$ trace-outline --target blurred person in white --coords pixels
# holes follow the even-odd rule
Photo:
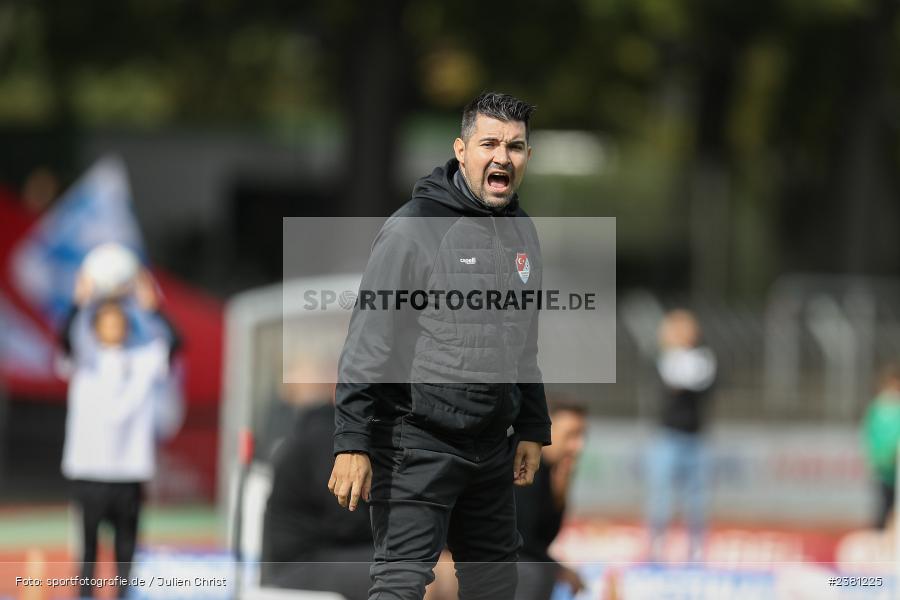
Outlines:
[[[156,464],[155,451],[161,423],[172,421],[162,414],[158,405],[167,402],[159,393],[165,386],[171,354],[181,345],[179,335],[159,309],[159,298],[150,275],[142,270],[136,279],[133,294],[96,299],[91,280],[83,272],[78,276],[73,303],[61,330],[61,344],[71,366],[62,472],[70,480],[74,504],[81,514],[82,534],[81,577],[94,577],[100,522],[109,521],[114,529],[114,550],[118,575],[127,579],[135,550],[142,499],[141,485],[154,477]],[[86,585],[81,588],[81,597],[93,597],[93,587]],[[119,597],[124,597],[127,587],[118,588]]]
[[[898,443],[900,445],[900,365],[892,364],[883,368],[879,378],[877,394],[866,411],[863,422],[863,438],[867,461],[876,481],[878,502],[874,523],[876,528],[885,530],[892,515],[895,499]]]
[[[701,560],[706,527],[707,500],[710,466],[704,435],[710,397],[717,372],[716,358],[712,350],[701,343],[701,330],[696,318],[689,310],[677,309],[665,314],[659,329],[660,352],[656,365],[661,384],[660,426],[648,449],[646,468],[648,490],[646,498],[646,514],[650,535],[650,561],[660,560],[666,532],[673,513],[676,493],[680,489],[683,502],[683,515],[689,535],[689,561]]]

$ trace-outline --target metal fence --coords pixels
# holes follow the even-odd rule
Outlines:
[[[608,401],[597,407],[610,413],[647,417],[653,414],[657,392],[652,371],[656,345],[656,328],[666,308],[678,306],[694,310],[701,324],[705,341],[717,354],[719,372],[714,411],[717,418],[736,420],[782,420],[845,422],[856,421],[875,392],[877,371],[888,362],[900,360],[900,281],[857,277],[794,275],[783,277],[774,285],[765,305],[754,307],[701,298],[658,297],[644,290],[625,294],[619,301],[618,383],[599,393]]]

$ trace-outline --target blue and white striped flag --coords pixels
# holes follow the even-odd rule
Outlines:
[[[130,248],[143,258],[144,254],[143,242],[132,208],[132,195],[125,166],[120,157],[108,156],[99,160],[68,190],[54,207],[45,214],[14,250],[11,263],[12,279],[20,295],[34,306],[54,325],[58,323],[71,303],[76,274],[86,254],[101,243],[115,242]]]

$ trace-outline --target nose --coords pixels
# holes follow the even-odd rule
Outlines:
[[[492,158],[493,162],[499,165],[504,167],[510,163],[509,153],[507,148],[505,144],[498,144],[495,148],[494,153]]]

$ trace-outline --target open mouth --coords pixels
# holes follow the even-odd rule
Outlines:
[[[501,193],[505,192],[509,189],[510,181],[510,177],[508,173],[502,172],[491,172],[488,174],[487,181],[488,187],[492,192]]]

